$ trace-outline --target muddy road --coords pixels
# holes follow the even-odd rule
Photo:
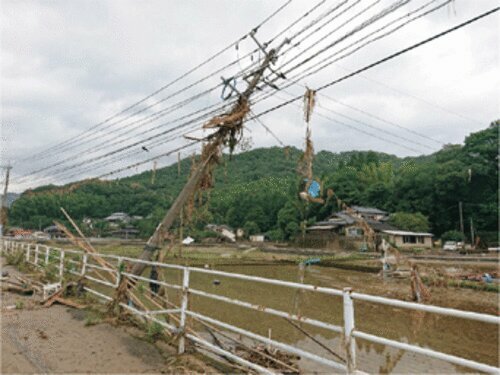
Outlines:
[[[114,373],[118,374],[135,373],[165,373],[206,372],[207,366],[202,362],[191,356],[180,358],[176,356],[174,350],[157,346],[145,341],[143,332],[133,326],[115,326],[105,323],[90,326],[86,326],[86,311],[73,309],[56,304],[49,308],[42,307],[34,301],[32,297],[23,296],[3,291],[1,297],[1,374],[67,373]],[[2,271],[7,271],[12,275],[17,271],[11,266],[2,267]],[[8,309],[17,303],[18,309]]]

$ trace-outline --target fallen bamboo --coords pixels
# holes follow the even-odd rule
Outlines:
[[[61,207],[63,213],[73,226],[80,236],[83,243],[68,230],[63,224],[55,223],[75,244],[87,252],[97,254],[97,252],[86,238],[78,226],[66,211]],[[202,324],[213,336],[213,331],[243,346],[250,351],[289,369],[294,372],[299,372],[297,369],[274,357],[243,344],[239,341],[224,333],[215,327],[198,319],[195,320]],[[135,305],[140,307],[142,310],[147,311],[146,307],[132,291],[133,290],[138,291],[138,284],[127,278],[123,285],[127,285],[125,293]],[[163,305],[154,300],[154,296],[168,305],[178,308],[178,306],[172,303],[159,294],[154,294],[151,297],[144,293],[144,297],[152,304],[159,308],[163,308]],[[106,268],[115,269],[114,267],[99,256],[93,258],[102,266]],[[202,338],[199,334],[187,326],[188,331],[197,337]],[[166,314],[179,324],[179,320],[173,313]],[[164,254],[159,254],[160,261],[163,260]],[[108,272],[116,280],[115,274],[110,271]],[[165,330],[171,337],[172,333],[167,330]],[[53,301],[59,301],[58,295]],[[173,242],[168,250],[173,247]],[[236,367],[242,369],[237,364]],[[96,274],[102,275],[96,271]]]

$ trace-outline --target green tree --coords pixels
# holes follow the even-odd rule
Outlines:
[[[390,215],[389,222],[391,224],[402,230],[405,230],[417,232],[429,232],[429,223],[427,217],[420,213],[397,212]]]
[[[454,230],[449,231],[445,232],[441,235],[441,240],[444,241],[458,241],[456,242],[464,241],[465,236],[464,235],[462,232]]]
[[[260,233],[260,229],[258,225],[255,222],[251,221],[247,221],[243,227],[244,231],[246,236],[248,236]]]

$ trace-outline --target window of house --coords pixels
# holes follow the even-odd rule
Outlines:
[[[351,237],[355,237],[362,236],[363,234],[363,230],[360,228],[354,227],[350,227],[352,228],[347,228],[347,236]]]
[[[406,235],[408,236],[403,236],[403,243],[417,243],[417,238],[416,236]]]

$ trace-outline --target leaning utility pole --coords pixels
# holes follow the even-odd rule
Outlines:
[[[229,145],[232,150],[238,141],[236,137],[241,132],[245,117],[250,110],[249,104],[249,100],[270,64],[275,62],[279,50],[283,45],[289,41],[285,40],[280,46],[267,52],[264,60],[260,66],[253,74],[251,80],[243,93],[239,94],[239,98],[230,112],[213,118],[208,123],[204,125],[204,128],[219,128],[216,132],[210,135],[206,139],[207,142],[203,148],[199,164],[192,174],[161,222],[157,227],[155,231],[146,244],[143,252],[139,258],[143,260],[152,260],[154,252],[161,248],[163,238],[181,212],[182,208],[192,194],[195,192],[210,166],[217,163],[220,157],[221,149],[224,146]],[[141,275],[147,265],[136,263],[130,273],[137,275]]]
[[[0,235],[4,235],[5,228],[7,223],[7,198],[9,181],[10,173],[10,169],[13,167],[9,165],[0,167],[6,170],[4,189],[1,202],[0,223]]]

